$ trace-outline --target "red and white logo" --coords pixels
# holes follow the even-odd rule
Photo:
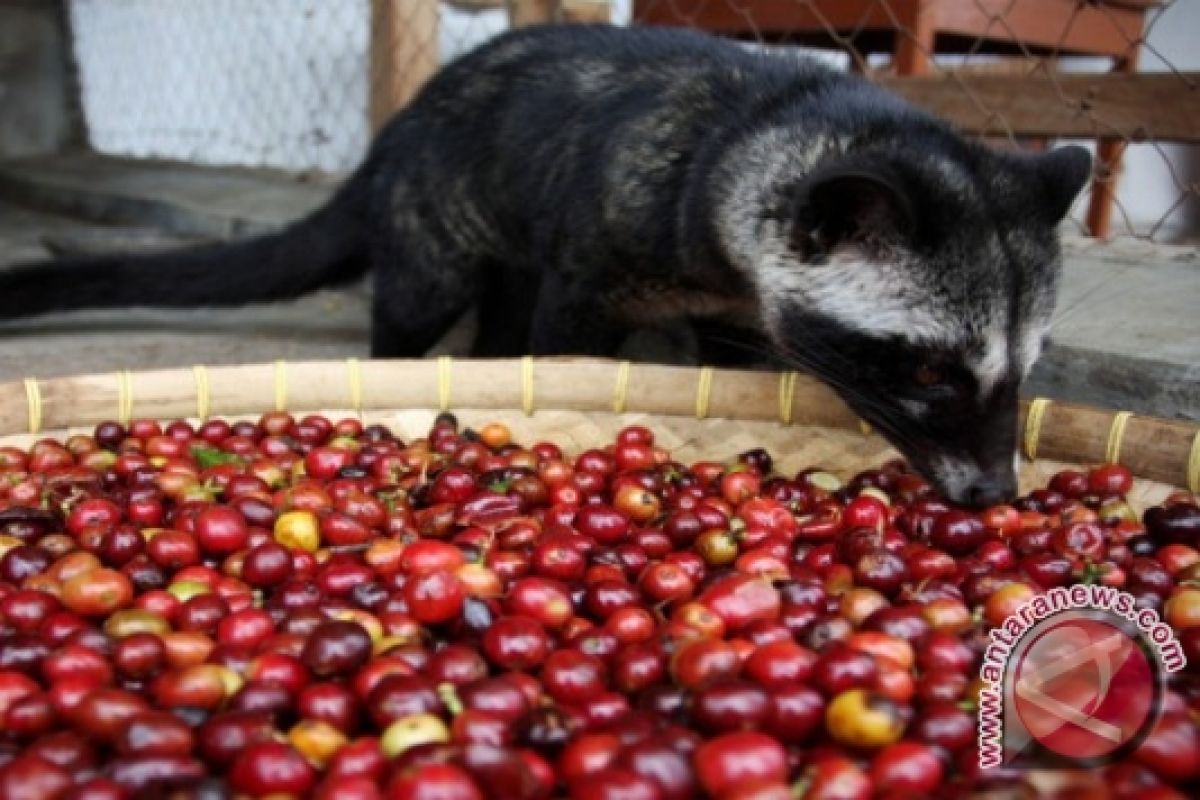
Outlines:
[[[1087,618],[1068,611],[1041,630],[1013,667],[1013,709],[1030,737],[1043,747],[1062,757],[1089,760],[1107,758],[1153,723],[1157,697],[1155,667],[1135,639],[1111,621]]]
[[[1184,667],[1181,648],[1169,629],[1151,609],[1138,609],[1132,597],[1109,587],[1076,586],[1052,591],[1031,600],[1000,627],[993,630],[981,673],[984,683],[980,698],[980,763],[985,769],[1025,758],[1093,765],[1117,758],[1132,749],[1151,731],[1160,713],[1164,674]]]

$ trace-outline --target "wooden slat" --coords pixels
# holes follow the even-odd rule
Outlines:
[[[1083,3],[1072,0],[935,0],[925,12],[934,18],[933,27],[938,33],[955,34],[971,38],[980,37],[999,42],[1016,41],[1033,50],[1049,50],[1060,54],[1079,53],[1124,57],[1134,50],[1141,34],[1143,16],[1151,4],[1133,5],[1119,2]]]
[[[720,0],[634,0],[633,17],[638,24],[679,25],[696,27],[704,30],[737,35],[835,29],[847,31],[861,29],[892,29],[897,19],[911,18],[920,0],[891,0],[886,4],[873,0],[836,0],[832,2],[798,2],[794,0],[768,0],[764,2],[727,2]]]
[[[1142,74],[1090,74],[1060,75],[1052,79],[1045,74],[1028,76],[976,75],[913,77],[880,77],[879,82],[910,101],[942,117],[966,131],[980,133],[1003,133],[1009,130],[1020,136],[1076,137],[1082,138],[1105,137],[1196,143],[1200,142],[1200,73],[1171,74]]]
[[[514,27],[522,27],[528,25],[560,22],[567,23],[602,23],[611,21],[611,4],[606,0],[507,0],[510,24]]]
[[[1083,3],[1078,0],[867,0],[643,0],[634,0],[634,19],[643,24],[684,25],[740,36],[806,36],[826,34],[826,46],[834,44],[833,30],[842,36],[865,32],[885,32],[896,34],[899,47],[908,47],[904,41],[931,44],[924,36],[948,35],[985,41],[981,53],[989,50],[987,43],[1022,43],[1033,51],[1126,57],[1136,47],[1145,13],[1160,3],[1155,0],[1111,0]]]
[[[513,27],[523,27],[529,25],[553,23],[559,20],[561,11],[561,0],[508,0],[509,23]]]
[[[612,6],[608,0],[562,0],[562,21],[569,23],[591,24],[611,22],[612,17]]]
[[[439,62],[438,40],[439,9],[437,0],[371,0],[370,81],[369,111],[372,130],[378,130],[400,109],[405,105],[437,70]]]
[[[505,0],[442,0],[449,6],[466,11],[479,11],[504,8],[506,4]]]
[[[524,360],[363,360],[352,373],[347,362],[290,362],[282,371],[274,364],[208,367],[202,389],[192,369],[134,372],[124,379],[113,373],[0,384],[0,445],[18,442],[27,447],[43,431],[91,426],[124,415],[162,419],[191,416],[203,406],[209,414],[235,417],[258,414],[279,404],[295,412],[331,409],[391,410],[452,408],[506,410],[523,419],[528,375],[528,400],[539,415],[549,410],[611,413],[619,393],[625,413],[683,418],[697,416],[700,374],[696,368],[633,364],[621,380],[619,362],[599,359],[535,358],[528,373]],[[787,411],[796,425],[859,431],[859,417],[826,385],[808,376],[797,376],[786,406],[779,373],[716,369],[708,382],[706,410],[708,421],[778,421]],[[1036,448],[1036,456],[1087,465],[1113,458],[1115,412],[1055,400],[1031,426],[1024,405],[1020,426],[1022,443]],[[1119,441],[1119,460],[1140,477],[1171,484],[1200,486],[1192,458],[1200,428],[1195,422],[1136,416],[1127,418]],[[715,442],[731,442],[716,428],[693,430]],[[854,433],[860,445],[868,440]]]

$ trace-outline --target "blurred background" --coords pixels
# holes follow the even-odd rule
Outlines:
[[[230,238],[277,228],[323,202],[336,182],[357,165],[374,133],[444,63],[511,26],[547,22],[688,26],[736,38],[751,47],[802,48],[839,68],[860,72],[997,146],[1042,149],[1079,141],[1098,154],[1094,182],[1075,205],[1067,231],[1068,268],[1055,343],[1034,379],[1037,391],[1200,419],[1200,269],[1195,246],[1200,236],[1199,0],[474,0],[0,0],[0,265],[72,252],[148,248]],[[0,377],[96,368],[365,353],[365,289],[243,311],[84,313],[6,326],[0,333]]]
[[[86,144],[98,152],[140,158],[165,158],[193,163],[343,173],[355,167],[370,139],[372,101],[379,117],[407,98],[437,66],[517,23],[545,19],[610,20],[617,24],[675,24],[713,30],[751,42],[803,47],[832,63],[880,77],[931,75],[941,84],[925,102],[950,112],[981,134],[1039,147],[1088,131],[1108,140],[1105,180],[1116,184],[1112,207],[1095,211],[1109,235],[1135,235],[1171,242],[1194,237],[1200,213],[1196,184],[1200,176],[1196,145],[1176,141],[1158,115],[1173,113],[1170,92],[1195,93],[1195,85],[1184,73],[1199,69],[1200,2],[1136,0],[689,0],[448,0],[67,0],[63,43],[70,71],[65,100],[76,107]],[[59,3],[7,1],[0,54],[10,64],[38,46],[30,30]],[[1122,97],[1118,88],[1101,87],[1101,102],[1088,106],[1090,86],[1053,77],[1113,71],[1154,75],[1159,80],[1133,83]],[[8,127],[29,126],[7,91],[0,99]],[[1090,198],[1082,199],[1075,218],[1086,233]],[[26,150],[40,149],[29,131]]]

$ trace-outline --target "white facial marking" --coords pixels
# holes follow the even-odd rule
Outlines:
[[[761,296],[776,309],[790,302],[812,310],[848,328],[877,336],[898,336],[914,342],[933,344],[953,341],[954,330],[914,297],[911,279],[900,265],[882,263],[866,259],[852,251],[832,253],[824,263],[806,265],[801,269],[794,255],[762,259],[755,274]]]
[[[971,486],[975,484],[981,476],[982,472],[977,464],[961,459],[944,456],[937,456],[930,462],[930,472],[935,476],[945,495],[956,502],[964,502],[968,500],[967,494]]]
[[[1008,339],[1000,324],[993,324],[985,332],[982,352],[970,366],[979,384],[980,396],[987,397],[995,387],[1005,376],[1008,370]]]
[[[811,137],[806,141],[796,141],[797,132],[787,128],[772,128],[761,132],[758,136],[733,148],[730,157],[714,177],[714,184],[722,187],[721,208],[715,217],[721,237],[738,267],[749,273],[754,271],[758,262],[771,256],[782,257],[786,252],[787,233],[777,224],[774,230],[759,230],[765,214],[764,204],[782,182],[808,173],[825,153],[841,150],[841,143],[826,137]]]
[[[952,343],[959,333],[952,321],[940,318],[912,282],[910,272],[901,264],[882,263],[866,258],[854,248],[832,253],[824,263],[803,263],[790,246],[791,222],[774,218],[764,204],[778,196],[786,184],[809,172],[822,158],[844,152],[847,143],[833,137],[804,137],[792,128],[771,128],[736,146],[715,182],[724,187],[720,208],[715,217],[724,246],[736,266],[756,282],[768,330],[777,335],[782,310],[790,303],[830,318],[843,326],[877,336],[899,335],[917,344],[940,345]]]
[[[1048,324],[1029,325],[1029,327],[1019,339],[1017,356],[1022,376],[1026,375],[1040,356],[1044,338],[1049,328]]]

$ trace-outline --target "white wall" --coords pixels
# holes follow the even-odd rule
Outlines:
[[[368,132],[365,119],[368,27],[367,0],[72,0],[70,7],[86,118],[92,145],[101,152],[138,157],[161,157],[210,164],[241,164],[296,169],[344,170],[354,164],[367,144]]]
[[[158,157],[204,164],[233,164],[299,170],[349,171],[358,163],[370,139],[366,115],[368,88],[369,0],[70,0],[70,11],[90,142],[99,152],[140,158]],[[466,12],[442,5],[437,47],[443,62],[466,51],[506,28],[504,11]],[[631,0],[617,0],[626,9]]]

